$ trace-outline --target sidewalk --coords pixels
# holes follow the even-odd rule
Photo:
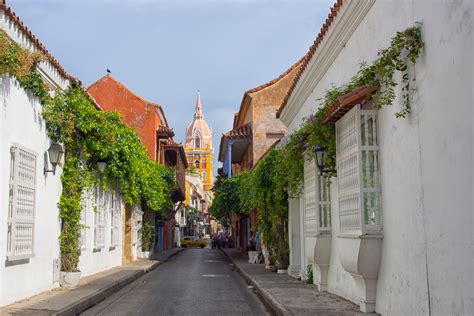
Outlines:
[[[57,288],[20,301],[4,307],[0,309],[0,315],[75,315],[89,308],[124,287],[128,284],[154,269],[182,250],[181,248],[173,248],[159,255],[157,259],[139,259],[129,264],[117,267],[82,278],[78,286],[73,289]]]
[[[295,279],[286,274],[279,274],[266,270],[262,264],[249,264],[248,259],[241,256],[239,252],[233,249],[223,248],[224,252],[234,264],[236,269],[250,284],[254,286],[256,291],[273,310],[277,315],[326,315],[330,316],[369,315],[378,315],[373,313],[366,314],[361,312],[358,306],[338,296],[328,292],[319,292],[315,285],[306,284],[301,281]]]

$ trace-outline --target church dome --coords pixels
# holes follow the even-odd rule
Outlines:
[[[212,148],[212,131],[204,119],[200,97],[200,95],[198,95],[196,106],[196,110],[193,121],[191,121],[186,130],[186,146],[192,148],[205,148],[209,145]]]

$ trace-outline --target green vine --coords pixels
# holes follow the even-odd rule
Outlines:
[[[43,58],[39,53],[32,53],[15,43],[4,33],[0,31],[0,74],[15,77],[21,86],[39,99],[43,108],[42,115],[46,122],[46,128],[51,141],[63,144],[65,149],[65,161],[61,178],[63,190],[58,204],[61,223],[60,247],[61,255],[61,269],[68,272],[77,271],[80,253],[79,243],[81,226],[80,220],[82,192],[96,185],[105,187],[118,183],[126,203],[131,204],[143,202],[153,211],[162,212],[172,208],[171,192],[176,188],[174,170],[160,165],[149,159],[146,150],[139,137],[132,129],[124,124],[118,114],[98,110],[86,92],[80,86],[73,84],[63,93],[56,91],[52,98],[50,92],[40,75],[36,70],[36,66]],[[97,161],[107,161],[107,166],[103,174],[98,171]]]
[[[409,65],[415,63],[424,45],[421,34],[421,26],[418,22],[415,26],[397,34],[391,41],[390,46],[378,52],[378,58],[370,65],[363,63],[360,69],[345,86],[332,87],[327,90],[318,110],[304,120],[300,128],[289,135],[287,143],[271,150],[258,163],[252,172],[246,171],[230,178],[219,178],[214,187],[215,193],[213,204],[210,209],[212,215],[219,214],[218,218],[229,216],[231,212],[246,214],[253,209],[258,209],[258,224],[263,236],[263,240],[270,252],[280,263],[286,263],[288,258],[288,244],[287,229],[288,209],[288,197],[296,197],[300,195],[304,178],[303,169],[305,159],[312,159],[312,149],[317,145],[327,146],[328,156],[325,165],[330,169],[335,170],[336,160],[336,151],[335,128],[334,124],[324,124],[324,116],[329,107],[340,97],[359,87],[366,86],[377,88],[373,94],[366,97],[366,101],[373,98],[375,108],[379,109],[394,102],[396,95],[395,88],[399,85],[394,73],[401,72],[402,94],[404,108],[395,114],[397,118],[405,117],[411,112],[410,94],[413,90],[413,81],[409,75]],[[334,172],[329,176],[336,176]]]
[[[395,75],[396,71],[401,72],[403,108],[394,115],[398,118],[405,118],[411,111],[410,95],[414,89],[413,85],[414,79],[410,79],[409,66],[415,64],[424,46],[421,31],[421,24],[416,23],[416,25],[396,34],[392,39],[389,47],[381,50],[377,53],[378,57],[370,64],[362,63],[359,70],[348,83],[342,86],[333,86],[327,90],[318,110],[304,120],[300,128],[290,136],[290,140],[283,150],[290,152],[301,152],[308,157],[312,157],[312,153],[306,150],[313,149],[317,144],[327,147],[328,157],[324,164],[330,169],[335,170],[336,158],[335,129],[334,124],[323,124],[324,116],[329,107],[340,97],[349,93],[358,87],[367,86],[378,88],[373,94],[366,96],[366,101],[373,99],[375,108],[380,109],[387,105],[393,104],[396,97],[395,87],[399,86]],[[297,180],[292,183],[291,191],[299,192],[302,180],[301,163],[288,171],[295,176]],[[335,176],[334,172],[328,176]]]

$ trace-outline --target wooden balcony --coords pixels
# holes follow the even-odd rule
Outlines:
[[[171,140],[167,140],[164,145],[164,164],[168,167],[174,167],[176,171],[175,177],[177,185],[177,189],[173,192],[172,199],[176,202],[185,200],[185,171],[188,165],[184,151],[182,145],[175,142]]]

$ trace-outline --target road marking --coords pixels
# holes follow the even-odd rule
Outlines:
[[[212,263],[221,262],[223,261],[217,260],[204,260],[204,262],[208,263]]]
[[[203,274],[202,277],[212,277],[210,278],[219,277],[231,277],[228,275],[222,275],[216,274],[218,275],[214,274]]]

